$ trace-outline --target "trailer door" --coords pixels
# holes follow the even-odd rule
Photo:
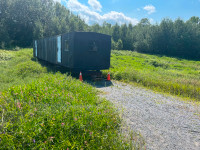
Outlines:
[[[57,63],[61,63],[61,36],[58,36],[57,39]]]

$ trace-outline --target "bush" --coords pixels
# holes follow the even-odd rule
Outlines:
[[[34,74],[38,74],[39,76],[39,74],[47,72],[47,69],[36,63],[32,61],[28,62],[24,62],[20,63],[16,66],[16,71],[17,75],[23,77],[23,78],[27,76],[30,76]]]

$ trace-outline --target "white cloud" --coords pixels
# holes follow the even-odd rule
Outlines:
[[[151,24],[154,24],[155,22],[153,18],[150,18],[149,20]]]
[[[70,10],[71,11],[76,13],[81,16],[80,17],[86,21],[86,23],[97,23],[101,24],[105,21],[109,23],[119,23],[117,24],[132,23],[134,25],[138,23],[138,20],[134,18],[131,18],[126,16],[122,13],[120,12],[112,11],[103,15],[101,15],[95,11],[93,10],[94,6],[91,10],[88,6],[82,4],[77,0],[68,0],[66,4],[67,4],[67,6]],[[101,5],[100,2],[99,4]],[[98,8],[100,8],[99,6]],[[89,1],[88,2],[89,4]],[[90,5],[91,7],[91,4]]]
[[[101,12],[102,6],[99,1],[95,0],[88,0],[88,4],[93,8],[94,12],[95,10]]]
[[[56,2],[60,2],[61,4],[61,0],[53,0]]]
[[[122,24],[127,23],[127,24],[129,23],[134,24],[134,25],[138,23],[138,20],[136,19],[125,16],[123,13],[114,11],[110,11],[112,12],[105,14],[102,16],[104,21],[108,21],[107,20],[112,22],[116,22],[120,24]]]
[[[147,11],[149,13],[147,14],[151,14],[155,12],[156,12],[156,8],[152,5],[148,5],[143,8],[143,9]]]
[[[88,11],[89,11],[89,8],[88,7],[84,5],[79,2],[77,1],[79,0],[68,0],[67,3],[67,7],[72,11],[85,11],[83,10]]]
[[[74,12],[79,13],[79,14],[85,21],[96,20],[98,21],[101,20],[101,15],[98,13],[89,9],[89,7],[84,5],[79,2],[77,1],[79,0],[70,0],[67,2],[67,6],[70,10],[70,11]]]

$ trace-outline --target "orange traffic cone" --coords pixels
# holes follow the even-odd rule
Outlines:
[[[107,79],[107,81],[110,81],[110,72],[108,72]]]
[[[82,81],[83,81],[82,74],[80,71],[79,80]]]

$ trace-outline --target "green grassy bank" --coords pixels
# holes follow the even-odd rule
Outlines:
[[[141,54],[136,52],[126,51],[117,51],[112,51],[111,64],[111,70],[110,68],[112,78],[118,80],[123,80],[129,82],[131,81],[147,87],[154,90],[172,94],[193,99],[200,101],[200,61],[193,61],[181,59],[172,58],[168,57],[162,57],[153,55]]]
[[[17,51],[8,51],[0,50],[0,149],[78,149],[118,149],[134,149],[134,142],[130,136],[124,138],[120,131],[121,120],[115,108],[107,101],[98,97],[97,92],[92,86],[83,83],[66,74],[47,72],[48,68],[43,67],[36,61],[32,57],[32,49],[24,49]]]

